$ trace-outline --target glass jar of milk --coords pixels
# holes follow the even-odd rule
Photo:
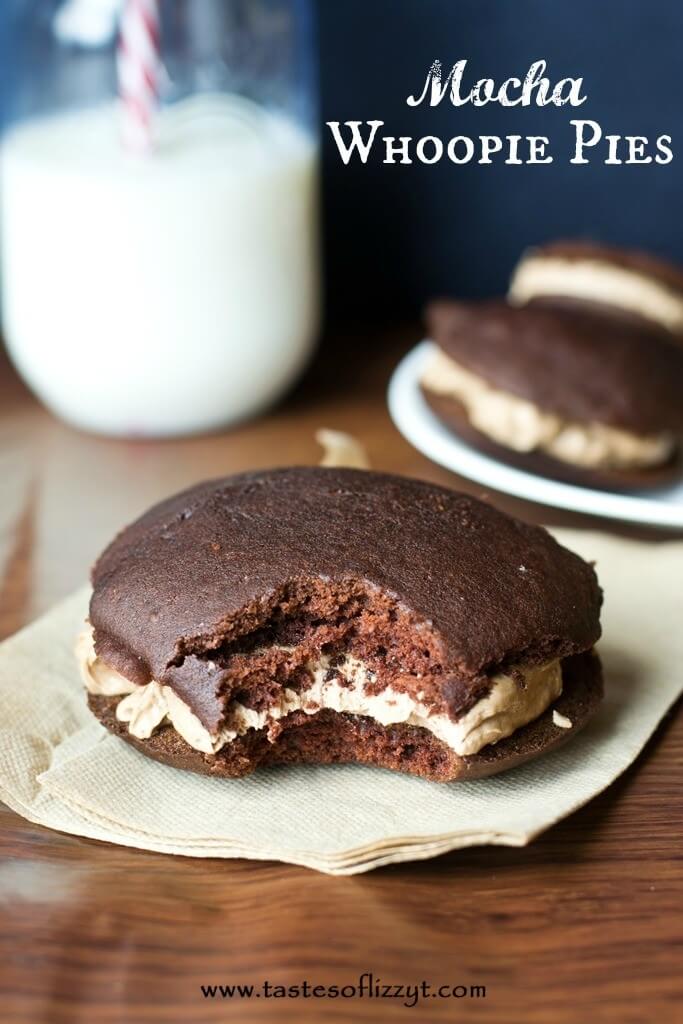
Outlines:
[[[318,155],[310,0],[14,0],[12,81],[2,144],[2,312],[8,352],[29,385],[52,411],[78,427],[105,434],[138,437],[169,436],[214,429],[258,412],[280,397],[300,374],[311,352],[319,324]],[[131,114],[144,124],[145,138],[130,145]]]

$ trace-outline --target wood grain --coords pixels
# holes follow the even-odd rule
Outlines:
[[[283,864],[181,859],[115,847],[46,831],[3,809],[0,813],[1,1017],[6,1022],[357,1021],[444,1020],[560,1024],[585,1020],[627,1023],[676,1020],[683,996],[680,965],[683,940],[681,825],[683,818],[683,725],[672,714],[633,767],[601,797],[525,849],[481,848],[350,878],[330,878]],[[389,423],[382,396],[391,367],[418,332],[409,328],[368,339],[356,333],[329,339],[325,352],[294,396],[266,417],[220,436],[164,443],[123,443],[88,437],[57,423],[31,399],[6,365],[0,363],[0,453],[15,460],[0,461],[0,507],[13,510],[0,530],[0,635],[6,636],[82,582],[95,555],[116,529],[157,498],[205,477],[250,467],[317,460],[313,431],[321,425],[351,431],[366,441],[374,466],[454,484],[478,494],[481,489],[437,469],[407,446]],[[428,999],[410,1010],[398,999],[203,999],[200,984],[353,984],[364,971],[393,984],[486,985],[485,999]],[[498,505],[532,520],[575,525],[588,520],[492,495]]]

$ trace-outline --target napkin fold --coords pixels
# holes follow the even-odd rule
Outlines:
[[[338,875],[368,871],[387,863],[428,858],[452,849],[480,844],[523,845],[605,789],[631,764],[683,687],[683,632],[680,619],[683,594],[683,543],[640,543],[588,532],[555,530],[558,540],[595,563],[606,595],[603,639],[598,647],[605,668],[606,700],[597,717],[564,748],[495,778],[444,785],[358,765],[269,768],[241,780],[210,779],[156,763],[104,730],[89,712],[73,654],[73,643],[86,615],[89,592],[86,587],[0,646],[0,798],[24,818],[60,831],[128,846],[185,856],[279,860]]]

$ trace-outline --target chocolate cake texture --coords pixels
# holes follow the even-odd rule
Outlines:
[[[570,738],[596,708],[601,694],[600,666],[591,649],[598,638],[601,593],[593,568],[558,544],[545,530],[520,522],[475,499],[435,485],[369,471],[304,467],[249,473],[199,485],[153,508],[116,537],[94,566],[90,616],[92,638],[84,641],[81,660],[93,710],[103,724],[153,757],[179,767],[220,776],[242,776],[260,765],[357,761],[410,772],[442,781],[500,771]],[[553,707],[570,719],[572,729],[558,728],[552,721]]]

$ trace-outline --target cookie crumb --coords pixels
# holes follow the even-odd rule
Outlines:
[[[362,443],[351,435],[340,431],[322,428],[315,433],[315,438],[319,445],[323,448],[324,452],[320,465],[324,467],[348,467],[362,469],[369,469],[370,465],[366,451]]]
[[[564,729],[568,729],[572,728],[573,724],[571,720],[565,716],[561,714],[556,710],[553,710],[552,719],[554,724],[559,727]]]

